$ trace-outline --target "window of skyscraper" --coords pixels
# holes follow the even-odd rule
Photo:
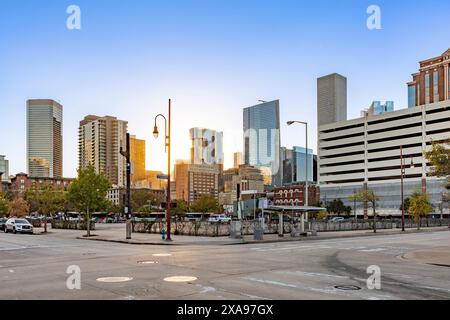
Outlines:
[[[434,95],[433,102],[438,102],[439,100],[438,82],[438,71],[434,71],[433,74],[433,93]]]
[[[426,104],[430,103],[430,76],[431,75],[427,74],[425,76],[425,102]]]
[[[416,86],[409,86],[408,89],[408,107],[411,108],[415,107],[416,105]]]

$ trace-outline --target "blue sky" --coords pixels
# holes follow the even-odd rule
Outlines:
[[[406,83],[418,68],[418,61],[439,55],[450,47],[449,37],[450,3],[446,1],[409,1],[317,0],[313,1],[211,0],[158,1],[130,0],[1,0],[0,7],[0,112],[3,131],[0,143],[0,154],[5,154],[10,161],[11,174],[26,170],[25,104],[28,98],[52,98],[64,104],[64,176],[75,176],[77,161],[77,129],[79,121],[87,114],[112,115],[129,122],[129,132],[147,140],[147,168],[164,170],[165,158],[162,142],[152,139],[152,125],[155,114],[166,111],[167,99],[173,98],[173,137],[174,159],[189,157],[188,128],[200,126],[224,131],[226,166],[232,165],[232,152],[242,150],[242,108],[255,104],[259,100],[280,99],[282,124],[281,139],[284,146],[304,145],[303,128],[285,127],[285,121],[292,119],[308,121],[311,127],[310,145],[316,146],[316,78],[336,71],[348,77],[348,118],[354,118],[374,100],[395,100],[397,110],[407,105]],[[81,8],[82,30],[67,30],[66,25],[66,8],[73,3]],[[366,8],[372,4],[380,6],[382,14],[382,30],[368,30]]]

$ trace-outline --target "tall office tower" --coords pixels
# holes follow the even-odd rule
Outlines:
[[[293,150],[282,146],[281,151],[281,158],[283,170],[283,179],[282,184],[284,185],[291,184],[296,181],[295,180],[295,162]]]
[[[235,168],[239,168],[239,166],[244,164],[243,153],[241,152],[235,152],[233,155],[233,167]]]
[[[146,168],[145,164],[146,158],[146,144],[145,140],[137,139],[135,135],[130,135],[130,145],[131,177],[131,183],[135,188],[141,181],[146,180]]]
[[[175,166],[176,187],[176,199],[186,201],[189,205],[198,200],[203,196],[211,196],[218,200],[220,184],[221,165],[197,164],[177,162]]]
[[[448,100],[450,95],[450,49],[449,49],[441,55],[437,57],[429,59],[419,62],[420,65],[419,72],[412,74],[413,80],[407,84],[408,86],[408,107],[410,108],[427,104]]]
[[[9,161],[5,159],[6,157],[7,156],[0,155],[0,193],[2,190],[2,182],[8,182],[10,181],[9,176]]]
[[[246,108],[243,111],[244,148],[244,164],[253,166],[261,170],[264,176],[264,182],[266,186],[280,186],[282,183],[282,172],[280,148],[280,121],[279,100],[269,102],[265,102],[261,104]]]
[[[202,128],[191,128],[190,131],[190,138],[192,142],[191,153],[191,164],[223,164],[223,133],[214,130]]]
[[[294,181],[298,183],[305,183],[306,179],[306,165],[308,173],[308,179],[307,177],[309,183],[314,181],[313,174],[314,176],[314,165],[313,167],[314,159],[313,149],[308,149],[308,153],[306,157],[306,149],[303,147],[299,147],[295,146],[293,149],[295,165],[294,166],[295,173],[295,177]]]
[[[62,131],[63,106],[55,101],[48,99],[34,99],[27,101],[27,161],[28,173],[30,177],[55,178],[61,178],[63,174]]]
[[[91,165],[95,168],[98,173],[104,173],[113,185],[117,187],[126,187],[126,159],[120,153],[120,148],[126,149],[126,144],[127,122],[110,116],[100,117],[93,115],[88,115],[80,122],[79,131],[79,168],[85,168]]]
[[[335,73],[317,79],[317,102],[318,126],[347,120],[347,78]]]

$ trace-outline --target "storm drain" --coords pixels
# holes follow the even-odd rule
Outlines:
[[[114,283],[127,282],[133,280],[133,278],[129,277],[106,277],[102,278],[99,278],[95,280],[99,282],[110,283]]]
[[[164,281],[171,282],[191,282],[197,280],[197,278],[196,277],[188,276],[172,276],[174,277],[170,277],[164,278]]]
[[[361,288],[357,286],[351,285],[338,285],[333,287],[336,289],[346,291],[354,291],[361,290]]]

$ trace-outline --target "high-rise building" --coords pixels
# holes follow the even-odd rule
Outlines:
[[[256,168],[249,166],[245,165],[241,165],[237,168],[232,168],[224,171],[223,176],[224,184],[224,188],[221,199],[221,204],[225,204],[230,205],[238,200],[238,187],[241,193],[247,191],[254,191],[257,193],[264,193],[264,178],[260,170]]]
[[[298,147],[294,146],[293,149],[282,148],[283,177],[283,185],[288,185],[305,183],[306,170],[305,165],[308,164],[308,182],[314,182],[314,155],[312,149],[308,149],[308,156],[306,161],[306,149],[302,147]]]
[[[27,101],[27,161],[28,173],[30,177],[55,178],[60,178],[63,174],[63,145],[62,132],[63,106],[54,100],[46,99],[35,99]]]
[[[176,188],[176,199],[186,201],[189,205],[204,196],[211,196],[218,200],[219,193],[220,165],[198,164],[179,162],[175,166]]]
[[[422,105],[432,103],[448,100],[450,95],[450,49],[439,56],[419,62],[420,65],[419,72],[412,74],[413,80],[407,84],[408,88],[408,107],[411,108]]]
[[[79,168],[85,168],[92,165],[98,173],[104,173],[106,176],[115,187],[122,187],[126,186],[126,159],[120,153],[121,148],[126,151],[126,144],[127,122],[110,116],[101,117],[93,115],[88,115],[80,122],[79,131]]]
[[[244,164],[243,152],[235,152],[233,155],[233,167],[235,168],[239,168],[239,166]]]
[[[282,183],[282,172],[280,148],[280,121],[279,100],[267,102],[243,109],[243,116],[244,144],[244,161],[246,165],[254,166],[262,171],[265,178],[264,185],[271,186],[280,186]]]
[[[146,158],[146,144],[145,140],[137,139],[135,135],[130,135],[130,150],[131,172],[131,183],[133,187],[137,186],[139,182],[146,179],[146,168],[145,164]]]
[[[9,162],[10,161],[6,160],[6,156],[2,155],[0,155],[0,182],[10,181],[9,176]]]
[[[192,142],[191,153],[191,163],[194,164],[223,164],[223,133],[214,130],[202,128],[191,128],[190,131],[190,137]]]
[[[344,76],[335,73],[317,79],[317,102],[318,122],[318,126],[341,121],[347,120],[347,80]]]

